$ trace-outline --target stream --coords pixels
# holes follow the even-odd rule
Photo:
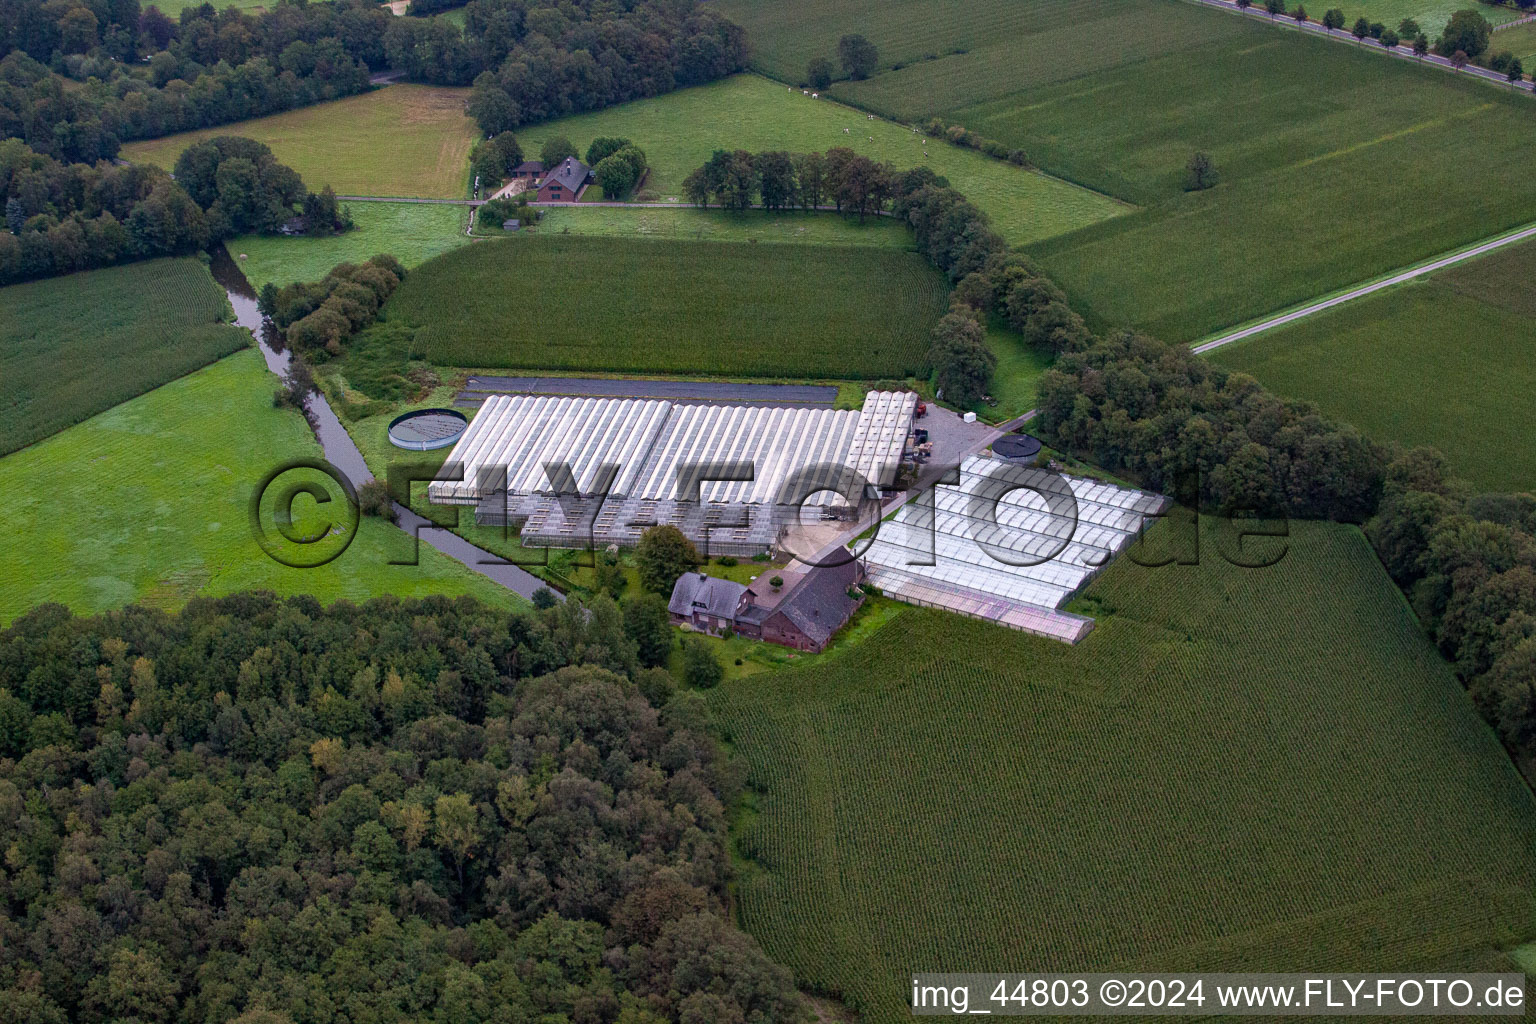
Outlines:
[[[544,581],[519,567],[505,563],[448,530],[433,526],[429,521],[397,502],[395,507],[401,529],[480,574],[530,600],[535,591],[548,587]],[[273,327],[258,311],[256,292],[226,248],[221,244],[210,249],[212,276],[224,290],[236,315],[234,323],[251,331],[269,370],[280,379],[285,377],[292,357]],[[342,424],[323,393],[312,391],[305,401],[306,416],[322,448],[325,458],[357,488],[373,477],[358,447]]]

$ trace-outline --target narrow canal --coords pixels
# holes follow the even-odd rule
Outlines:
[[[397,502],[398,527],[452,558],[526,598],[547,587],[544,581],[519,567],[505,563],[446,529],[432,527],[429,521]],[[236,314],[236,324],[251,331],[270,371],[280,378],[286,377],[291,357],[270,323],[259,312],[255,290],[223,244],[210,249],[212,274],[216,282],[223,287]],[[304,403],[308,420],[320,443],[325,459],[338,469],[356,488],[373,478],[363,456],[322,393],[311,392]]]

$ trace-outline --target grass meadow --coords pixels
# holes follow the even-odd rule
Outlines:
[[[1523,65],[1529,66],[1532,59],[1536,57],[1536,22],[1529,22],[1497,31],[1491,35],[1490,48],[1495,53],[1506,50],[1520,58]]]
[[[1353,423],[1379,439],[1437,447],[1451,458],[1457,472],[1484,490],[1536,490],[1536,458],[1529,441],[1536,432],[1536,307],[1536,246],[1525,243],[1408,285],[1380,292],[1211,353],[1220,364],[1252,374],[1277,393],[1314,402],[1327,413]]]
[[[1293,522],[1285,556],[1271,569],[1236,569],[1216,556],[1218,541],[1207,535],[1199,565],[1144,569],[1122,560],[1091,586],[1084,604],[1099,626],[1076,648],[939,612],[908,608],[863,643],[829,659],[729,680],[707,696],[747,774],[748,799],[735,824],[739,921],[811,991],[840,995],[869,1024],[904,1022],[910,971],[1042,970],[1221,971],[1513,969],[1500,952],[1536,932],[1531,846],[1536,840],[1536,802],[1354,527]]]
[[[861,223],[855,218],[845,218],[832,213],[749,211],[741,212],[690,207],[666,208],[624,208],[589,206],[546,208],[536,230],[539,235],[571,234],[609,237],[756,243],[812,244],[910,249],[915,247],[911,229],[891,218],[870,218]],[[497,225],[490,233],[496,236],[504,234]]]
[[[643,189],[663,200],[681,197],[681,181],[716,149],[820,151],[841,145],[904,170],[924,162],[988,212],[998,230],[1014,244],[1036,241],[1128,212],[1125,206],[1095,192],[958,147],[924,137],[908,129],[836,103],[813,99],[756,75],[739,75],[722,81],[519,129],[518,137],[526,153],[537,153],[544,140],[557,134],[570,138],[583,153],[594,136],[627,135],[645,152],[652,167]]]
[[[228,241],[227,247],[253,286],[259,290],[267,282],[283,285],[293,282],[319,280],[339,262],[361,262],[381,252],[393,255],[409,268],[470,241],[464,233],[466,209],[458,206],[423,204],[357,202],[349,204],[356,226],[352,231],[329,237],[316,238],[267,235],[243,235]]]
[[[1168,0],[987,0],[961,8],[945,0],[898,0],[902,17],[887,18],[874,0],[755,2],[725,0],[725,10],[745,20],[763,68],[798,75],[808,51],[829,48],[842,31],[868,31],[888,68],[863,82],[834,84],[831,94],[906,120],[938,115],[1024,151],[1042,170],[1140,206],[1134,213],[1027,246],[1098,328],[1133,325],[1170,341],[1186,341],[1536,219],[1536,179],[1525,173],[1525,144],[1536,108],[1529,96],[1218,11]],[[1210,153],[1221,181],[1214,189],[1184,192],[1184,167],[1196,150]]]
[[[178,20],[182,10],[200,6],[199,0],[154,0],[154,3],[145,3],[144,7],[154,6],[174,21]],[[276,5],[265,0],[221,0],[216,6],[220,11],[231,6],[251,14],[257,13]]]
[[[0,406],[0,455],[13,452],[250,344],[249,333],[224,323],[228,305],[203,264],[196,259],[160,259],[0,288],[0,378],[6,396]]]
[[[642,239],[516,236],[459,249],[419,266],[384,307],[387,318],[417,327],[414,353],[439,364],[465,367],[844,378],[906,377],[922,369],[934,324],[946,309],[948,283],[917,254],[869,247],[769,246],[719,242],[673,242]]]
[[[121,148],[123,159],[171,168],[183,149],[201,140],[220,135],[242,135],[268,144],[278,159],[298,171],[309,188],[316,190],[329,183],[339,194],[421,198],[458,198],[468,194],[468,154],[478,133],[473,121],[463,111],[470,90],[400,83],[339,100],[233,124],[130,143]]]
[[[1472,7],[1494,26],[1509,22],[1519,17],[1521,12],[1511,7],[1493,6],[1483,3],[1470,4],[1465,0],[1344,0],[1337,5],[1345,12],[1347,26],[1352,26],[1357,18],[1365,17],[1374,22],[1379,22],[1395,30],[1403,18],[1413,18],[1433,42],[1455,11]],[[1313,18],[1321,18],[1321,8]],[[1496,36],[1494,50],[1499,49]]]
[[[263,553],[253,538],[247,510],[253,490],[270,470],[295,458],[321,456],[318,444],[298,413],[272,408],[273,379],[255,349],[238,353],[94,417],[36,445],[0,459],[0,489],[9,496],[13,524],[0,573],[0,624],[41,602],[57,601],[85,614],[140,601],[174,609],[192,597],[263,587],[284,594],[312,594],[324,602],[386,595],[468,594],[506,607],[519,598],[422,544],[419,566],[390,566],[388,561],[410,558],[410,539],[381,520],[364,518],[350,547],[330,565],[310,570],[283,567]],[[299,499],[295,527],[302,534],[323,525],[306,499]]]

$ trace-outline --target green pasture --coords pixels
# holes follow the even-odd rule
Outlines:
[[[982,133],[1022,147],[1045,167],[1144,205],[1132,215],[1041,244],[1032,250],[1085,314],[1101,328],[1130,324],[1170,341],[1186,340],[1372,277],[1536,219],[1536,180],[1524,173],[1524,135],[1536,104],[1499,88],[1255,24],[1247,47],[1230,42],[1172,54],[965,110],[957,117]],[[1183,167],[1196,149],[1210,154],[1221,180],[1203,193],[1183,191]]]
[[[229,240],[226,246],[255,289],[269,282],[282,285],[297,281],[319,280],[340,261],[359,263],[381,252],[393,255],[409,268],[470,241],[463,231],[468,211],[463,207],[450,205],[358,202],[349,204],[356,228],[343,234],[321,238],[268,235],[245,235]]]
[[[39,603],[56,600],[80,612],[95,612],[138,600],[172,608],[199,594],[218,595],[253,588],[314,595],[324,602],[386,595],[468,594],[505,606],[518,598],[423,544],[417,566],[388,565],[411,556],[410,538],[380,520],[363,518],[356,538],[338,559],[318,569],[288,568],[270,559],[255,542],[248,512],[252,493],[267,473],[298,458],[319,458],[320,448],[299,414],[271,406],[275,382],[256,350],[246,350],[111,409],[27,449],[0,459],[0,486],[10,497],[14,521],[0,573],[0,623]],[[332,517],[303,495],[295,503],[295,532],[301,535],[321,530]],[[307,473],[303,480],[325,480]]]
[[[1492,52],[1508,51],[1520,58],[1528,73],[1532,71],[1531,62],[1536,56],[1536,22],[1529,22],[1497,31],[1491,35],[1490,48]]]
[[[517,134],[525,153],[537,153],[544,140],[557,135],[568,136],[582,153],[595,136],[627,136],[645,152],[652,168],[640,191],[664,201],[681,200],[681,181],[716,149],[821,151],[840,145],[903,169],[926,163],[988,212],[1000,232],[1016,244],[1036,241],[1125,213],[1127,208],[1106,197],[1034,171],[936,140],[823,98],[814,100],[795,89],[752,75],[738,75],[726,80],[519,129]]]

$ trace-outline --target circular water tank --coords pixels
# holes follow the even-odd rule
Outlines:
[[[431,408],[405,413],[391,421],[388,432],[389,440],[397,447],[408,450],[425,451],[448,447],[457,441],[467,427],[467,418],[457,410],[442,408]]]
[[[1037,457],[1042,448],[1042,442],[1032,435],[1019,433],[1007,435],[994,442],[992,447],[995,456],[1004,461],[1012,463],[1030,463]]]

